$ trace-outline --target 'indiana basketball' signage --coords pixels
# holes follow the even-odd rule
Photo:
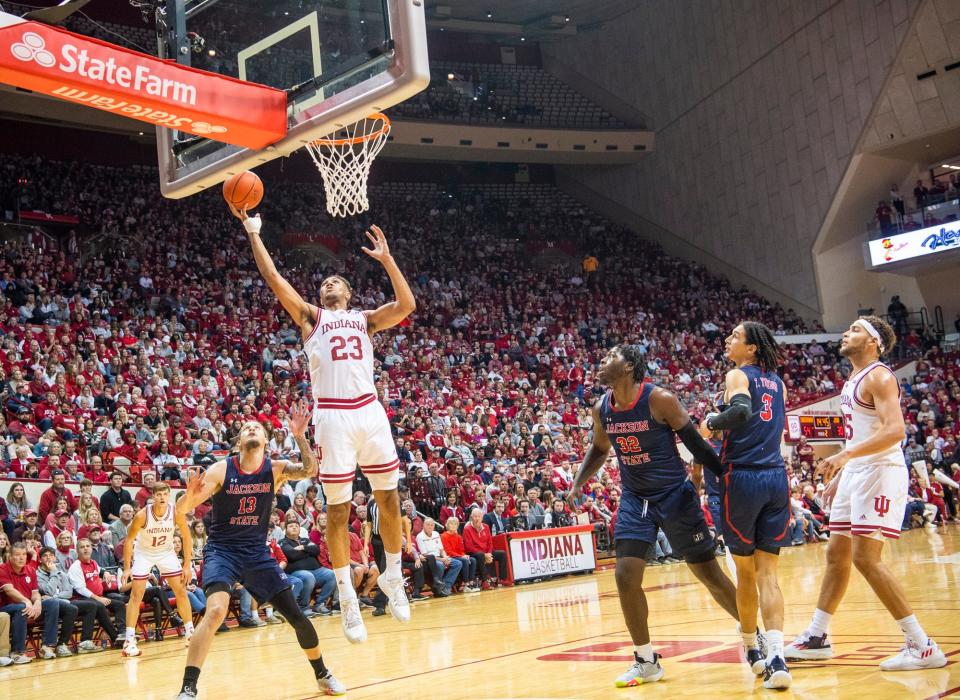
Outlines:
[[[287,133],[285,93],[280,90],[194,69],[61,29],[0,12],[0,82],[167,128],[188,132],[231,144],[260,150],[280,139]]]
[[[873,268],[924,256],[960,249],[960,222],[950,222],[945,224],[907,232],[872,241],[868,243],[870,263]]]
[[[540,530],[521,533],[511,533],[509,540],[513,579],[519,580],[594,569],[596,564],[591,525],[582,525],[549,530]]]

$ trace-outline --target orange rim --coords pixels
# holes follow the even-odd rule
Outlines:
[[[326,147],[332,147],[348,145],[358,145],[377,138],[389,131],[391,127],[391,122],[388,116],[380,112],[368,116],[364,119],[371,120],[378,120],[382,122],[381,127],[377,130],[368,134],[347,138],[336,138],[338,139],[324,138],[318,139],[312,142],[312,145]]]

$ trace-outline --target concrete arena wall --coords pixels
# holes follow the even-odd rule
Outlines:
[[[647,220],[709,255],[793,299],[799,312],[822,311],[811,249],[869,119],[921,0],[813,0],[804,3],[787,0],[693,0],[680,3],[637,3],[637,9],[596,31],[542,47],[545,55],[595,80],[650,117],[658,148],[639,164],[615,168],[564,168],[564,176],[579,188],[595,191],[636,212],[640,235]]]

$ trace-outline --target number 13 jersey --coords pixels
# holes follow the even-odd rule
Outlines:
[[[317,408],[353,407],[351,402],[376,394],[373,378],[373,347],[368,331],[366,312],[358,310],[329,310],[320,308],[316,324],[304,342],[304,350],[309,362],[313,398]]]

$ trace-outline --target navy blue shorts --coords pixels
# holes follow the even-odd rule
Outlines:
[[[278,594],[292,585],[288,577],[271,556],[266,544],[242,550],[232,547],[218,546],[208,543],[204,550],[203,569],[203,585],[205,590],[214,583],[222,583],[232,590],[236,583],[241,583],[260,604],[268,602]]]
[[[652,545],[656,544],[657,530],[662,528],[675,553],[692,562],[701,562],[714,557],[714,545],[694,486],[689,481],[685,481],[665,495],[655,500],[648,500],[626,489],[622,492],[615,529],[615,540],[638,540]]]
[[[756,549],[776,554],[781,546],[785,546],[791,512],[789,484],[784,467],[762,468],[737,465],[727,468],[721,483],[722,505],[722,526],[725,542],[734,555],[749,556]]]

